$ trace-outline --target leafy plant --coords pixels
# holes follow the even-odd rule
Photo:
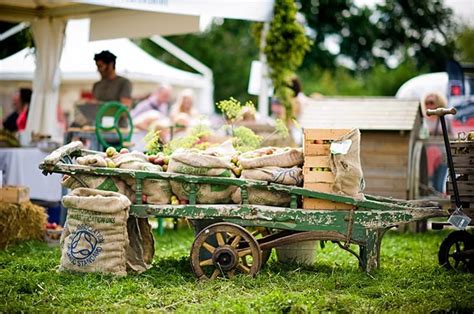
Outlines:
[[[269,67],[269,73],[277,96],[286,109],[286,120],[289,121],[293,118],[293,113],[291,101],[292,93],[288,82],[294,74],[294,71],[300,66],[307,51],[309,51],[311,43],[305,34],[303,26],[297,22],[296,17],[297,9],[294,0],[276,0],[274,10],[274,16],[267,34],[265,40],[264,52],[266,56]],[[260,39],[262,26],[260,24],[254,33]]]
[[[163,144],[160,137],[160,131],[150,130],[143,139],[146,143],[145,148],[148,155],[155,155],[158,153],[163,151]]]
[[[187,149],[192,148],[203,150],[207,149],[210,145],[206,138],[211,134],[211,129],[207,126],[201,123],[190,129],[189,134],[183,137],[177,138],[172,140],[164,145],[163,151],[166,155],[170,155],[179,148],[183,148]]]
[[[252,130],[244,126],[240,126],[236,127],[236,122],[240,120],[246,111],[255,112],[255,105],[250,101],[246,102],[243,107],[240,102],[231,96],[230,99],[221,101],[216,104],[217,106],[222,112],[226,118],[227,124],[225,128],[229,130],[233,138],[233,146],[237,151],[244,152],[256,149],[262,144],[262,138],[254,133]]]

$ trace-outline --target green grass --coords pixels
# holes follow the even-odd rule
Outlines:
[[[50,248],[44,244],[35,242],[25,242],[0,252],[0,312],[93,311],[122,311],[235,312],[313,312],[326,311],[359,312],[424,312],[453,310],[472,312],[474,308],[474,275],[448,272],[437,265],[437,249],[448,232],[431,232],[423,234],[399,234],[391,231],[384,237],[380,270],[369,276],[359,270],[354,257],[329,242],[323,250],[318,248],[316,264],[310,267],[286,266],[279,264],[274,256],[256,278],[239,276],[231,280],[220,279],[209,282],[197,282],[191,270],[188,259],[189,249],[193,239],[191,230],[167,231],[163,237],[156,237],[156,249],[154,267],[141,275],[132,275],[122,278],[94,274],[78,275],[56,272],[60,256],[59,248]]]

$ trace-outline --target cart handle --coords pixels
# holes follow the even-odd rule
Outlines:
[[[78,141],[74,141],[64,146],[60,147],[47,156],[44,160],[44,164],[51,165],[55,165],[64,157],[82,149],[84,147],[83,146],[82,142]]]
[[[427,116],[438,116],[440,117],[449,114],[455,115],[457,112],[457,110],[453,107],[451,108],[446,108],[428,109],[426,112]]]

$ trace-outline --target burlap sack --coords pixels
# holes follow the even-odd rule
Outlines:
[[[303,151],[301,148],[287,148],[265,147],[252,151],[241,154],[239,158],[240,163],[244,169],[260,168],[273,166],[274,167],[293,167],[302,164],[304,160]]]
[[[100,176],[84,174],[77,174],[73,176],[64,175],[61,183],[63,187],[73,190],[82,187],[101,190],[106,191],[117,192],[122,194],[126,196],[132,203],[135,202],[135,195],[126,183],[118,177],[112,176]]]
[[[230,203],[232,194],[238,188],[234,186],[219,185],[201,184],[198,187],[196,197],[196,202],[200,204],[213,204],[211,203],[219,204]],[[170,160],[168,168],[168,172],[195,175],[225,177],[236,177],[230,169],[223,168],[219,168],[197,167],[179,162],[172,157]],[[181,200],[189,200],[190,184],[176,181],[171,181],[171,187],[174,194]]]
[[[290,168],[270,167],[265,167],[263,168],[245,169],[242,171],[241,178],[248,179],[262,180],[267,182],[298,186],[302,184],[302,169],[297,167]],[[275,206],[289,206],[291,199],[289,193],[278,191],[270,191],[265,189],[255,188],[248,188],[248,198],[250,204],[257,204]],[[240,189],[238,189],[232,196],[233,202],[240,204],[242,200],[241,199]]]
[[[118,154],[114,156],[111,158],[115,164],[117,168],[125,169],[138,170],[142,170],[142,168],[146,165],[153,165],[148,160],[146,155],[140,152],[133,151],[135,152],[133,152],[122,154]]]
[[[146,202],[150,204],[168,204],[172,195],[170,183],[166,180],[152,179],[147,179],[143,181],[142,193],[146,196]],[[159,172],[163,171],[161,166],[152,164],[153,163],[148,162],[147,158],[144,154],[137,152],[134,152],[115,156],[113,160],[118,168],[125,169],[138,170],[150,172]],[[136,191],[136,182],[134,177],[126,177],[125,181],[131,190],[134,192]]]
[[[153,260],[154,252],[154,240],[151,226],[149,223],[147,218],[139,218],[130,216],[127,221],[127,229],[129,240],[129,245],[126,250],[127,270],[138,273],[145,271],[150,268]]]
[[[85,188],[77,188],[68,195],[63,197],[62,204],[69,210],[64,234],[61,240],[61,248],[62,252],[60,266],[61,271],[67,270],[79,272],[95,272],[119,275],[126,275],[126,252],[128,245],[127,226],[128,210],[131,203],[125,196],[118,193]]]
[[[94,155],[87,155],[82,157],[78,157],[77,159],[77,163],[81,165],[95,167],[107,167],[107,163],[105,159],[105,155],[101,154],[96,154]]]
[[[186,150],[177,153],[173,153],[171,157],[172,160],[197,168],[224,168],[231,169],[233,166],[230,160],[231,156],[215,156],[207,154],[204,152],[196,152],[192,150]]]
[[[259,180],[275,183],[283,184],[288,185],[300,186],[303,181],[302,169],[298,167],[287,168],[275,167],[264,167],[262,168],[244,169],[241,174],[241,178]]]
[[[265,189],[255,188],[248,188],[248,198],[249,204],[262,205],[276,206],[280,206],[284,207],[289,206],[291,201],[291,197],[288,193],[281,191],[270,191]],[[240,187],[232,195],[232,201],[237,204],[240,204],[242,201]]]
[[[330,164],[332,171],[335,176],[335,181],[333,185],[333,193],[352,197],[359,200],[365,199],[362,192],[363,182],[363,174],[360,161],[360,132],[357,128],[353,130],[340,138],[337,142],[348,140],[352,142],[349,149],[346,154],[330,154]]]

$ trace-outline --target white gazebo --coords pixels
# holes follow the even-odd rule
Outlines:
[[[212,104],[212,81],[200,74],[183,71],[172,67],[152,57],[128,39],[123,38],[88,42],[89,19],[70,20],[66,29],[65,42],[60,62],[60,75],[61,81],[59,91],[59,101],[64,111],[71,112],[73,103],[79,99],[81,91],[90,91],[94,82],[100,79],[93,58],[94,54],[104,50],[109,50],[117,56],[117,73],[130,79],[133,85],[133,96],[138,98],[152,91],[161,83],[167,83],[179,90],[185,88],[191,88],[195,91],[197,103],[201,112],[207,112]],[[33,80],[36,64],[35,55],[32,49],[26,48],[13,55],[0,61],[0,99],[7,103],[10,96],[15,89],[21,86],[29,86]]]
[[[219,0],[119,0],[0,0],[0,20],[16,22],[29,22],[35,42],[36,52],[36,65],[33,83],[33,92],[31,109],[29,114],[37,118],[28,120],[27,132],[38,132],[51,135],[54,131],[54,119],[58,100],[60,81],[60,69],[59,65],[64,43],[64,35],[68,19],[87,17],[91,19],[90,36],[92,40],[124,37],[131,38],[148,37],[154,35],[165,35],[189,33],[199,31],[199,23],[202,15],[260,21],[268,21],[272,18],[273,4],[274,0],[228,0],[224,2]]]

